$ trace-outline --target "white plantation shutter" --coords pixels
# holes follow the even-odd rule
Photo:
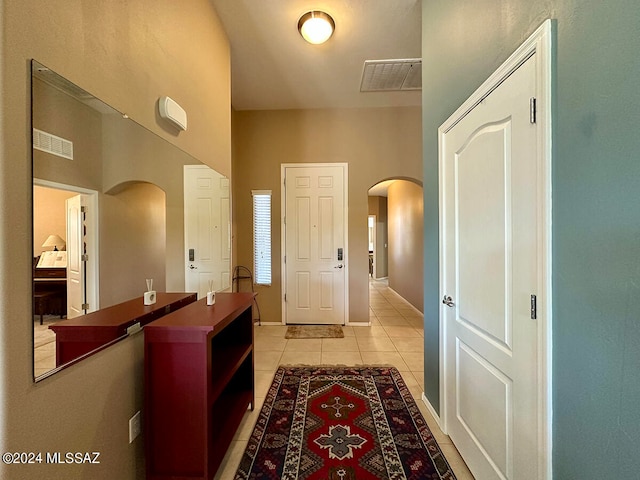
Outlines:
[[[256,284],[267,285],[271,285],[271,190],[252,190],[253,202],[253,218],[254,272],[254,280]]]

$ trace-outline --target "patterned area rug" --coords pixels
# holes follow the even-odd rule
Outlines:
[[[294,326],[289,326],[286,331],[285,338],[288,339],[321,338],[344,338],[344,333],[341,325],[296,325]]]
[[[234,479],[295,480],[367,480],[390,479],[399,480],[456,479],[397,369],[390,367],[281,367],[277,371]]]

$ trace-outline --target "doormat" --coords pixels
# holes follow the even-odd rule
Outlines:
[[[344,338],[344,333],[341,325],[297,325],[293,326],[288,326],[285,336],[286,339],[298,339],[321,338]]]
[[[236,480],[257,479],[322,480],[433,479],[456,479],[452,471],[397,369],[393,367],[362,366],[358,367],[289,367],[279,366],[235,476]]]

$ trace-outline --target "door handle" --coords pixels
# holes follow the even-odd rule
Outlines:
[[[193,265],[189,265],[189,268],[193,270],[194,269],[196,269],[199,268]]]
[[[451,296],[444,295],[443,300],[442,298],[442,303],[449,307],[454,307],[455,305],[455,303],[453,301]]]
[[[334,268],[341,269],[343,268],[343,265],[341,264],[339,265],[334,267]]]

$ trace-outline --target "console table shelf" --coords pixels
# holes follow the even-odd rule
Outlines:
[[[248,407],[254,408],[254,364],[252,306],[255,293],[219,293],[213,306],[206,306],[205,298],[145,326],[145,406],[144,413],[147,480],[194,479],[209,480],[213,478]]]
[[[216,360],[217,368],[212,369],[212,381],[211,383],[212,391],[209,397],[211,403],[216,401],[225,388],[238,372],[241,366],[245,364],[247,357],[252,354],[252,347],[241,348],[237,347],[235,348],[226,348],[221,351],[219,356],[214,354],[214,360]]]
[[[56,333],[56,367],[76,359],[127,335],[127,329],[137,323],[142,327],[151,322],[196,301],[198,295],[194,293],[170,293],[158,292],[156,303],[151,305],[144,305],[144,298],[140,297],[84,315],[60,321],[48,327]]]

